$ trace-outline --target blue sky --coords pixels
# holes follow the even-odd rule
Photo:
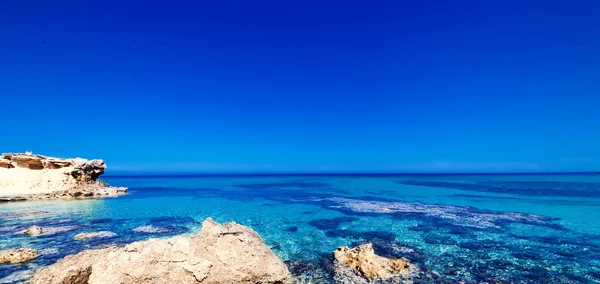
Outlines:
[[[106,159],[111,172],[511,172],[534,171],[600,171],[600,22],[598,1],[158,1],[30,1],[0,0],[0,94],[3,118],[0,152],[20,152],[28,150],[47,155]]]

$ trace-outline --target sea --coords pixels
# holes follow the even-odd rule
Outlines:
[[[392,258],[405,257],[418,267],[413,283],[600,283],[600,174],[518,174],[462,175],[316,175],[142,176],[109,176],[102,179],[113,185],[130,187],[128,195],[112,198],[79,200],[0,203],[0,249],[30,247],[41,251],[41,257],[22,265],[0,264],[0,283],[18,283],[27,281],[37,269],[50,265],[67,255],[90,249],[125,244],[146,239],[199,234],[203,220],[210,217],[219,222],[235,222],[249,227],[258,232],[266,244],[286,264],[298,283],[333,283],[332,253],[338,246],[353,246],[371,242],[377,254]],[[77,233],[108,231],[103,237],[80,241],[72,239]],[[23,236],[23,230],[32,225],[42,226],[46,233],[37,237]]]

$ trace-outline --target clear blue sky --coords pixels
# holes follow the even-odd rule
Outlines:
[[[600,1],[176,1],[38,1],[0,0],[0,104],[2,117],[0,151],[26,151],[65,157],[76,156],[107,159],[111,173],[131,171],[269,172],[346,172],[583,171],[600,170]]]

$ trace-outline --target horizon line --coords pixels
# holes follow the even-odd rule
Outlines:
[[[469,172],[421,173],[363,173],[359,172],[337,173],[150,173],[128,174],[113,174],[105,175],[102,177],[116,178],[139,177],[155,178],[168,177],[179,177],[183,178],[204,177],[261,177],[292,176],[444,176],[453,175],[457,176],[476,175],[578,175],[589,175],[600,174],[600,171],[564,171],[560,172]]]

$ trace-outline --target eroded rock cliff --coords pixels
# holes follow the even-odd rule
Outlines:
[[[40,199],[74,198],[95,197],[123,194],[128,189],[120,187],[112,187],[97,178],[104,173],[107,164],[101,160],[88,160],[79,158],[67,159],[53,158],[29,153],[21,154],[15,154],[9,153],[0,155],[0,201],[10,201]]]
[[[200,235],[189,237],[178,236],[167,239],[151,239],[147,241],[137,242],[125,246],[83,251],[77,254],[68,256],[54,264],[37,272],[30,282],[34,284],[73,283],[224,283],[281,283],[287,279],[289,273],[286,267],[264,243],[258,234],[249,228],[232,222],[221,225],[208,218],[202,225],[202,231]]]

